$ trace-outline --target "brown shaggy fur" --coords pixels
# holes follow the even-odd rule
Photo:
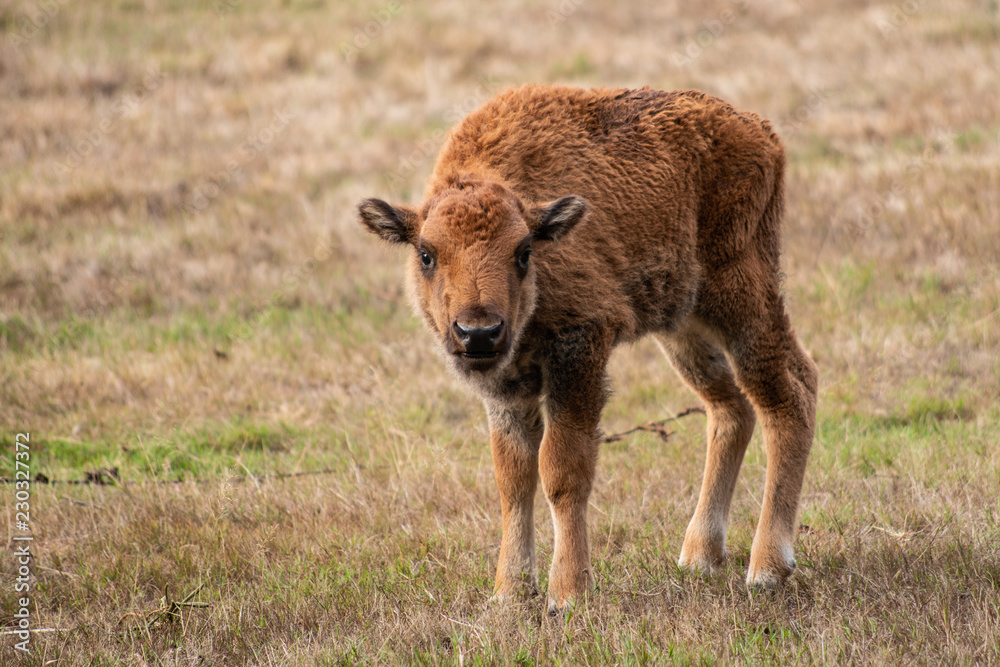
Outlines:
[[[767,122],[698,91],[590,90],[552,86],[527,86],[500,93],[466,118],[448,135],[422,205],[417,209],[370,199],[359,204],[361,222],[384,239],[413,246],[408,273],[414,304],[438,339],[449,365],[483,397],[489,418],[492,450],[503,513],[503,534],[495,590],[500,597],[537,588],[532,500],[539,476],[552,513],[556,537],[549,581],[550,605],[556,609],[586,591],[591,579],[586,517],[598,451],[600,415],[606,399],[606,366],[613,347],[653,333],[682,379],[705,401],[708,414],[708,455],[700,499],[681,548],[680,564],[709,572],[723,560],[730,502],[742,460],[758,416],[764,429],[768,467],[761,515],[751,551],[747,584],[772,589],[796,567],[792,550],[798,501],[815,425],[817,372],[792,331],[780,293],[779,266],[784,156],[782,144]]]

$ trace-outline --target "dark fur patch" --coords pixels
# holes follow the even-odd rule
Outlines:
[[[609,395],[605,370],[607,347],[602,342],[609,332],[603,323],[592,321],[565,327],[554,332],[544,345],[543,357],[544,373],[544,393],[549,411],[567,409],[571,412],[601,410]]]
[[[499,387],[499,397],[504,400],[509,400],[521,398],[536,397],[541,394],[543,387],[542,370],[537,364],[531,364],[513,377],[504,379]]]

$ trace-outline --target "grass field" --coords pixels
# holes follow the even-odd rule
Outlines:
[[[360,1],[0,0],[0,474],[14,476],[16,434],[30,433],[30,471],[63,481],[115,467],[124,484],[31,486],[30,656],[14,649],[16,634],[0,635],[0,664],[143,665],[815,663],[1000,664],[1000,15],[995,1],[643,3],[634,0]],[[370,241],[355,222],[354,205],[364,196],[417,202],[446,128],[498,89],[527,81],[702,89],[776,121],[789,153],[784,285],[793,323],[821,370],[819,425],[804,489],[796,575],[776,595],[752,596],[742,585],[766,467],[758,428],[739,481],[724,572],[701,580],[674,565],[702,476],[705,420],[698,414],[673,423],[668,441],[643,432],[603,447],[590,516],[596,590],[566,618],[545,616],[543,598],[502,607],[489,602],[502,525],[483,408],[446,373],[401,292],[401,254]],[[698,405],[650,342],[617,351],[611,368],[616,392],[603,417],[609,434]],[[0,563],[0,626],[17,625],[15,488],[2,485],[8,546]],[[548,570],[552,527],[540,496],[536,510],[541,570]]]

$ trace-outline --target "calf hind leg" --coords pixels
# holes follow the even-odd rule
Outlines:
[[[707,415],[707,453],[703,480],[696,510],[687,528],[679,560],[681,566],[709,573],[722,563],[726,554],[725,544],[731,502],[739,470],[755,424],[755,415],[750,403],[737,387],[730,367],[721,348],[704,337],[701,332],[689,328],[680,333],[659,338],[662,348],[678,374],[705,403]]]
[[[744,303],[767,304],[751,318],[727,318],[730,323],[741,322],[743,326],[727,331],[727,346],[738,384],[754,405],[763,427],[767,465],[764,493],[760,517],[752,545],[746,583],[754,588],[776,588],[795,568],[793,543],[796,532],[796,517],[808,456],[814,435],[818,378],[815,365],[802,348],[793,333],[777,289],[772,289],[764,300],[747,299]]]

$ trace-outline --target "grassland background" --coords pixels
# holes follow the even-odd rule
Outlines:
[[[630,0],[180,2],[161,0],[0,2],[0,472],[12,476],[14,434],[30,431],[33,472],[70,480],[102,467],[118,467],[124,487],[33,485],[33,622],[32,656],[17,655],[7,634],[0,646],[2,664],[267,665],[418,662],[429,663],[1000,663],[1000,17],[996,1],[642,3]],[[704,417],[687,417],[667,442],[642,433],[603,448],[590,516],[596,590],[568,619],[545,617],[541,598],[503,608],[488,603],[500,536],[500,515],[482,407],[445,372],[401,293],[401,254],[364,238],[352,210],[364,195],[416,202],[446,128],[497,89],[526,81],[707,90],[778,122],[789,153],[784,286],[793,321],[821,371],[819,423],[802,502],[797,573],[779,594],[752,598],[742,585],[766,465],[757,429],[733,504],[728,568],[704,581],[673,565],[696,498],[704,454]],[[698,404],[651,344],[618,350],[611,369],[616,391],[604,415],[610,433]],[[15,563],[8,548],[0,568],[0,625],[13,625]],[[199,586],[201,607],[149,623],[165,592],[179,599]],[[540,498],[537,512],[541,570],[551,558],[552,529]],[[14,533],[13,488],[2,486],[6,536]],[[321,471],[326,475],[257,480],[253,474]]]

